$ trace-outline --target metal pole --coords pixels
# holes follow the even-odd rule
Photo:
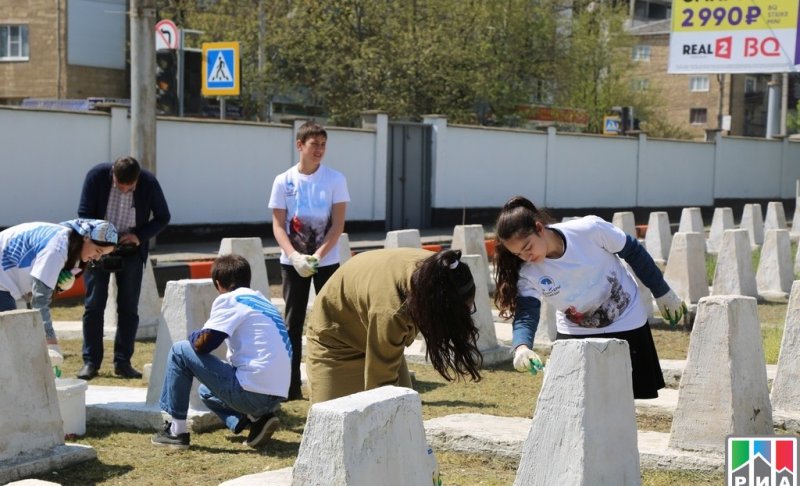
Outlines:
[[[225,120],[226,106],[224,97],[219,97],[220,116],[220,120]]]
[[[788,84],[788,73],[783,73],[782,76],[781,99],[780,129],[780,135],[784,137],[788,135],[787,130],[788,99],[788,93],[789,89]]]
[[[719,85],[718,109],[717,120],[717,129],[722,131],[723,127],[723,117],[725,85],[725,73],[717,74],[717,78]]]
[[[776,74],[773,74],[768,84],[768,106],[766,132],[766,139],[772,139],[777,133],[778,124],[778,119],[780,115],[779,110],[779,104],[780,86]]]
[[[157,0],[131,0],[130,9],[131,55],[131,155],[137,159],[143,167],[154,173],[156,172],[156,93],[154,86],[156,77],[155,68],[155,33],[154,29],[156,13],[155,4]]]
[[[179,27],[178,31],[179,41],[178,45],[177,68],[178,114],[179,118],[184,116],[184,104],[185,68],[184,45],[184,32]]]

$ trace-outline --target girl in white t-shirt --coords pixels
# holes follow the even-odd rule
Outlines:
[[[117,231],[111,223],[103,220],[75,219],[59,224],[36,222],[19,224],[0,232],[0,311],[16,310],[16,301],[23,299],[29,301],[33,309],[38,309],[42,316],[50,355],[54,362],[63,359],[53,327],[49,309],[53,294],[70,288],[87,263],[113,251],[117,241]]]
[[[494,301],[504,317],[514,316],[513,330],[514,367],[522,372],[541,365],[540,357],[531,350],[543,299],[556,308],[557,339],[598,337],[622,339],[628,342],[631,356],[634,398],[656,398],[664,382],[655,346],[647,320],[647,314],[635,281],[622,264],[623,258],[655,296],[664,317],[674,324],[685,314],[686,309],[680,298],[671,290],[650,256],[636,240],[609,223],[593,215],[555,224],[547,224],[547,217],[526,198],[516,195],[505,204],[498,217],[495,228],[497,241],[495,257],[497,288]]]

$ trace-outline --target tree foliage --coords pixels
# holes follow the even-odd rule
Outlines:
[[[603,116],[614,105],[631,105],[635,99],[624,77],[629,61],[629,42],[624,32],[625,7],[606,3],[554,0],[159,0],[159,16],[175,20],[180,26],[205,32],[186,41],[191,43],[238,40],[241,46],[242,94],[239,101],[249,117],[263,117],[268,101],[288,96],[325,109],[332,124],[356,125],[360,112],[379,109],[394,118],[416,120],[427,114],[443,114],[453,122],[501,124],[519,112],[519,106],[537,102],[585,110],[590,116],[590,130],[599,131]]]

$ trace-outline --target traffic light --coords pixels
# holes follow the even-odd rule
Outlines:
[[[157,91],[156,104],[157,115],[165,115],[178,116],[177,66],[177,59],[175,51],[171,50],[160,50],[156,52],[156,87]]]

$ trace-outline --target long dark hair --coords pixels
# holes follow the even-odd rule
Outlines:
[[[82,273],[86,268],[88,262],[81,261],[81,254],[84,240],[84,236],[79,233],[75,230],[71,228],[68,240],[68,254],[62,271],[71,271],[76,267],[80,268],[80,271],[74,276],[76,277]],[[95,240],[90,240],[95,244],[102,247],[115,246],[115,243]]]
[[[477,347],[478,330],[471,317],[471,310],[465,303],[475,298],[475,285],[471,272],[465,263],[460,262],[461,254],[460,250],[443,250],[420,262],[412,275],[409,292],[405,302],[408,312],[418,327],[425,341],[427,350],[427,358],[440,375],[449,381],[453,381],[469,375],[473,381],[480,381],[479,367],[482,362],[482,357]]]
[[[507,240],[513,238],[525,238],[534,233],[539,234],[536,223],[546,224],[552,221],[549,216],[544,210],[537,209],[531,201],[522,196],[514,196],[505,203],[498,216],[495,226],[495,252],[494,257],[496,286],[494,301],[500,312],[501,317],[508,318],[514,315],[518,290],[517,286],[520,268],[524,262],[517,256],[513,254],[502,244],[502,240]]]

